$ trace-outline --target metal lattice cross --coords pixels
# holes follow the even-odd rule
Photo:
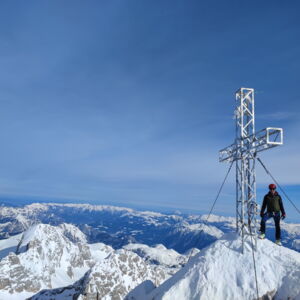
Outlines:
[[[255,130],[254,89],[246,88],[240,88],[236,93],[236,107],[235,111],[236,127],[236,136],[235,143],[219,151],[219,162],[236,162],[236,228],[242,239],[242,251],[244,251],[244,242],[248,237],[252,237],[255,242],[255,250],[257,243],[257,229],[256,217],[257,213],[256,192],[256,176],[255,169],[256,153],[283,144],[283,132],[282,128],[266,128],[256,133]]]

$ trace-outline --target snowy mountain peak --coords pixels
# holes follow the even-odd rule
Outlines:
[[[0,278],[2,294],[6,292],[11,293],[24,293],[19,295],[19,299],[30,293],[39,291],[42,288],[51,288],[72,283],[77,279],[84,275],[85,272],[95,264],[88,244],[79,243],[75,244],[64,235],[64,228],[51,226],[44,224],[39,224],[31,227],[22,234],[18,235],[18,238],[11,237],[7,240],[0,241],[0,245],[1,253],[11,251],[16,253],[11,253],[0,261]],[[73,227],[67,226],[69,230],[71,228],[77,237],[80,234]]]
[[[257,299],[256,292],[251,246],[249,242],[246,243],[246,248],[243,255],[241,252],[241,239],[234,234],[227,234],[210,246],[203,250],[187,263],[188,264],[160,286],[149,292],[149,283],[148,286],[148,292],[141,296],[141,291],[145,290],[142,286],[138,288],[130,293],[128,299],[162,300],[183,299],[195,300],[198,299]],[[300,296],[299,276],[300,272],[300,254],[297,252],[284,247],[280,247],[268,240],[260,240],[255,254],[258,282],[259,297],[266,295],[276,296],[280,299],[291,297],[292,300]]]
[[[39,245],[39,247],[49,248],[55,241],[56,246],[63,247],[71,242],[81,242],[86,243],[86,238],[84,234],[76,227],[70,224],[63,223],[57,227],[46,224],[37,224],[33,225],[23,233],[17,251],[18,253],[26,251],[29,248],[35,245]]]
[[[87,243],[87,239],[85,234],[75,226],[71,224],[63,223],[58,226],[61,230],[62,229],[64,236],[65,236],[71,241],[75,243],[79,242],[83,243]]]

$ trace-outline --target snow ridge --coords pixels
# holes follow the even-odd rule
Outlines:
[[[140,294],[144,287],[139,287],[134,290],[128,295],[127,299],[134,300],[162,300],[185,299],[193,300],[228,299],[256,299],[256,292],[252,257],[251,244],[247,242],[244,254],[241,253],[241,245],[240,238],[233,234],[227,234],[195,256],[188,264],[160,286],[149,291],[149,283],[148,286],[148,293]],[[280,247],[268,240],[263,240],[258,242],[258,248],[255,254],[259,287],[259,296],[276,294],[276,299],[300,299],[300,287],[299,283],[300,273],[300,254],[297,252],[284,247]]]

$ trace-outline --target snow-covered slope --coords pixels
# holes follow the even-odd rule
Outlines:
[[[178,252],[183,253],[193,247],[202,248],[216,240],[219,236],[220,231],[213,226],[204,226],[203,221],[199,216],[189,217],[182,215],[169,215],[146,211],[136,211],[132,209],[121,207],[83,204],[35,203],[21,207],[1,207],[0,214],[0,238],[6,238],[24,231],[32,225],[36,223],[43,223],[53,225],[57,225],[63,223],[71,223],[75,225],[85,233],[89,243],[103,242],[106,244],[118,249],[129,243],[140,243],[152,246],[158,244],[163,244],[168,248],[172,248]],[[201,231],[201,239],[198,238]]]
[[[0,240],[0,259],[1,259],[9,254],[9,252],[16,252],[19,244],[21,241],[23,236],[22,232],[21,234],[16,235],[9,238],[8,239]]]
[[[150,247],[146,245],[142,244],[129,244],[125,246],[122,248],[132,251],[136,253],[150,263],[158,265],[164,265],[170,267],[177,267],[178,265],[182,265],[186,262],[186,258],[184,255],[180,255],[179,253],[172,249],[167,249],[164,245],[160,244],[155,246],[156,247]]]
[[[227,234],[195,256],[187,265],[157,288],[151,287],[148,282],[132,291],[126,299],[134,300],[165,300],[184,299],[188,300],[235,299],[239,299],[248,300],[257,299],[256,292],[255,279],[251,247],[249,242],[246,243],[246,248],[244,254],[241,253],[241,243],[239,238],[234,234]],[[300,254],[297,252],[284,247],[280,247],[268,240],[259,240],[257,252],[255,254],[257,273],[259,297],[266,295],[276,295],[275,299],[300,299]]]
[[[190,249],[186,254],[180,254],[172,249],[167,249],[164,245],[160,244],[155,246],[156,247],[151,247],[147,245],[141,244],[129,244],[123,247],[124,249],[129,250],[137,254],[141,257],[148,263],[154,266],[158,265],[164,269],[166,274],[172,275],[174,274],[185,265],[190,258],[195,255],[200,251],[195,248]]]

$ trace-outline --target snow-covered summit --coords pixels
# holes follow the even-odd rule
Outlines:
[[[163,300],[184,299],[188,300],[235,299],[257,299],[255,281],[254,267],[250,242],[246,242],[244,254],[241,253],[241,240],[234,234],[227,234],[210,246],[204,249],[186,264],[187,265],[157,288],[152,287],[152,291],[149,292],[149,282],[145,283],[147,286],[143,289],[143,285],[139,286],[128,295],[127,299],[134,300]],[[300,254],[297,252],[284,247],[280,247],[268,240],[259,240],[255,254],[257,273],[259,297],[266,295],[272,296],[276,295],[276,299],[300,299]]]
[[[22,233],[13,236],[7,239],[0,240],[0,259],[6,256],[10,252],[14,252],[18,254],[26,251],[35,244],[41,247],[45,244],[44,249],[48,248],[50,244],[54,241],[60,244],[67,244],[70,242],[79,242],[86,243],[86,238],[83,232],[81,232],[75,225],[63,223],[56,227],[46,224],[37,224],[30,226],[27,230]]]
[[[83,243],[87,243],[87,239],[85,234],[75,226],[71,224],[63,223],[58,226],[61,230],[62,229],[64,236],[65,236],[70,240],[75,243],[79,242]]]
[[[38,224],[31,227],[23,233],[5,240],[0,241],[0,252],[3,254],[0,263],[0,299],[8,299],[8,295],[15,294],[19,299],[38,291],[43,288],[50,288],[67,285],[78,279],[96,263],[89,246],[81,242],[74,243],[68,236],[72,231],[74,236],[81,236],[80,230],[70,225],[64,225],[57,227],[45,224]]]

